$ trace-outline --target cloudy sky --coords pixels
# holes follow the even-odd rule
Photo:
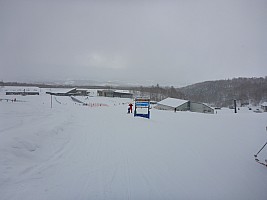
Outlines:
[[[134,1],[126,0],[42,0],[0,0],[0,80],[9,81],[42,81],[80,79],[104,81],[112,81],[119,80],[124,82],[149,84],[172,85],[178,86],[208,80],[223,79],[237,77],[258,77],[267,75],[267,0],[151,0],[138,0]]]

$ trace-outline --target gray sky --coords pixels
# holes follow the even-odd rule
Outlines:
[[[176,86],[208,80],[242,77],[267,76],[267,0],[188,0],[136,1],[118,0],[114,1],[64,0],[0,0],[0,80],[9,81],[41,81],[63,79],[83,79],[103,81],[111,81],[118,80],[133,83],[172,85]]]

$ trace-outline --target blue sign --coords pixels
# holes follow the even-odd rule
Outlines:
[[[136,112],[135,110],[134,116],[136,117],[137,116],[145,118],[148,118],[149,120],[150,116],[150,112],[149,110],[147,114],[140,114],[136,113]]]
[[[149,107],[149,102],[136,102],[135,105],[137,107]]]
[[[150,117],[150,99],[148,98],[142,97],[138,97],[140,98],[136,98],[135,101],[135,107],[134,116],[137,117],[135,116],[147,118],[149,119]],[[138,113],[138,109],[142,109],[143,108],[147,109],[147,113],[146,114],[142,113]]]

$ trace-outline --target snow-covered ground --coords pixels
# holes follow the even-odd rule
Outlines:
[[[267,140],[267,133],[264,129],[267,125],[267,113],[255,113],[243,107],[236,115],[229,109],[218,110],[217,115],[186,112],[176,112],[151,110],[151,119],[139,118],[127,113],[127,104],[132,101],[128,99],[93,97],[76,97],[88,106],[84,106],[68,97],[54,97],[51,109],[50,95],[46,95],[42,88],[40,96],[8,96],[4,94],[6,88],[0,88],[0,99],[12,99],[16,98],[16,102],[4,100],[0,101],[0,200],[52,200],[67,199],[71,200],[106,199],[165,199],[225,199],[229,200],[244,199],[267,200],[267,168],[255,162],[253,156]],[[264,160],[267,156],[267,148],[259,154],[259,158]]]

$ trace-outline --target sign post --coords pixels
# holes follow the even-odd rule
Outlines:
[[[134,117],[138,116],[141,117],[148,118],[149,120],[150,116],[150,100],[149,98],[141,97],[140,97],[135,99],[135,104]],[[141,112],[143,111],[145,110],[145,112]]]

